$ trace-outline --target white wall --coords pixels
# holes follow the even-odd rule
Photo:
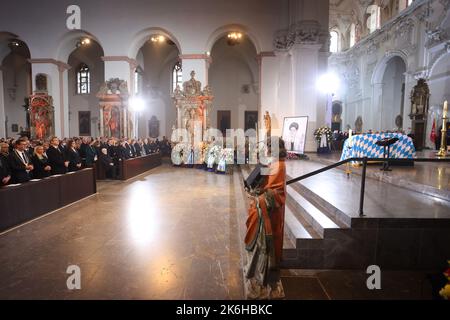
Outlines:
[[[154,115],[159,120],[160,138],[165,135],[170,137],[172,126],[176,124],[176,110],[171,98],[172,90],[172,71],[173,67],[178,60],[179,51],[176,46],[165,43],[160,44],[158,43],[147,42],[140,50],[137,57],[141,62],[144,70],[143,77],[143,89],[142,96],[145,102],[145,109],[139,115],[139,137],[149,137],[148,122]]]
[[[392,59],[401,59],[406,64],[405,81],[405,94],[403,108],[403,129],[411,128],[411,121],[408,116],[411,111],[410,93],[420,77],[426,79],[430,90],[430,113],[437,114],[441,112],[443,100],[450,98],[450,60],[446,43],[450,34],[450,3],[437,0],[428,1],[431,11],[427,6],[427,1],[417,0],[414,4],[389,21],[380,29],[363,39],[352,48],[344,52],[332,54],[329,60],[330,69],[337,73],[341,80],[343,89],[339,93],[343,102],[343,120],[344,128],[348,124],[354,127],[354,122],[359,115],[363,117],[363,130],[371,129],[376,130],[393,129],[395,118],[399,111],[398,102],[400,98],[401,86],[399,79],[401,71],[394,71],[398,66],[389,64]],[[433,147],[429,139],[432,122],[430,117],[426,134],[427,146]],[[443,30],[438,35],[430,36],[435,30]],[[394,105],[395,109],[383,109],[389,105]],[[390,77],[390,85],[384,82]],[[391,110],[391,114],[382,111]]]
[[[212,112],[210,114],[211,126],[217,129],[217,110],[231,110],[231,128],[236,129],[240,128],[244,129],[245,111],[256,111],[258,107],[258,99],[257,88],[259,80],[258,64],[256,58],[256,49],[248,38],[238,45],[232,46],[228,45],[225,38],[221,38],[214,46],[211,52],[212,62],[209,71],[209,82],[214,96]],[[249,87],[249,92],[245,93],[243,89],[244,84]]]
[[[381,121],[381,130],[390,130],[397,129],[395,123],[395,119],[398,115],[402,115],[401,109],[402,97],[402,85],[405,81],[405,76],[406,66],[400,57],[393,57],[387,64],[383,79],[382,98]]]
[[[2,64],[4,105],[5,113],[8,121],[7,126],[8,137],[16,137],[20,132],[20,128],[26,129],[26,110],[22,107],[25,103],[24,98],[28,98],[31,92],[31,81],[30,66],[26,58],[21,55],[14,53],[12,53],[5,57]],[[12,124],[18,124],[18,132],[12,132]],[[10,94],[8,89],[15,89],[15,95]]]
[[[79,136],[79,126],[78,111],[91,111],[91,136],[98,137],[100,133],[98,126],[100,114],[99,102],[96,95],[104,81],[104,62],[100,59],[104,52],[97,43],[93,42],[89,45],[83,46],[73,51],[69,58],[68,62],[71,67],[68,71],[69,114],[69,134],[71,137],[75,136]],[[90,94],[77,94],[76,87],[76,75],[77,69],[81,63],[85,63],[89,68],[91,85],[90,90]]]

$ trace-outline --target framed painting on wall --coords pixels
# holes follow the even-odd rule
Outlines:
[[[82,136],[91,136],[91,124],[90,126],[91,118],[91,112],[89,111],[79,111],[78,113],[79,127],[79,135]]]
[[[244,129],[245,131],[249,129],[255,129],[256,131],[256,124],[258,120],[258,111],[245,111],[244,122]]]

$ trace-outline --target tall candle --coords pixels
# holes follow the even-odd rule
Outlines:
[[[447,116],[448,107],[448,103],[447,99],[444,103],[443,110],[443,117],[446,118]]]
[[[352,134],[352,129],[349,129],[349,133],[348,137],[349,141],[348,142],[348,147],[351,148],[352,146],[351,142]]]

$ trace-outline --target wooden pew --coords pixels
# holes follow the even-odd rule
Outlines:
[[[8,186],[0,188],[0,232],[30,220],[96,193],[96,183],[94,171],[91,167],[76,172],[59,176],[52,176],[48,178],[37,181],[32,181],[16,186]]]

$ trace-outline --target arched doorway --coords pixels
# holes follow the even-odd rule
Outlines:
[[[179,58],[180,51],[176,40],[166,32],[159,31],[159,29],[148,31],[151,33],[146,36],[146,40],[137,52],[136,58],[138,65],[135,76],[135,85],[136,89],[135,93],[143,99],[145,103],[144,110],[140,111],[138,117],[138,137],[144,137],[160,138],[164,136],[170,137],[172,128],[176,123],[176,109],[173,104],[171,96],[174,86],[181,83],[183,70]]]
[[[15,35],[7,32],[0,32],[0,60],[1,64],[0,77],[1,90],[0,97],[0,137],[12,137],[16,138],[21,135],[29,135],[30,127],[28,109],[28,99],[32,90],[31,74],[30,53],[28,46]]]
[[[379,129],[384,131],[402,129],[402,123],[404,112],[405,81],[406,64],[402,58],[398,56],[394,56],[387,61],[382,79],[381,116],[381,126]]]
[[[68,58],[68,63],[71,67],[68,71],[69,121],[69,136],[89,136],[98,137],[100,134],[99,126],[100,118],[100,111],[98,103],[98,99],[96,95],[104,81],[104,63],[101,58],[104,54],[103,49],[97,41],[89,37],[80,37],[76,43],[75,48],[70,54]]]
[[[253,42],[247,34],[238,32],[228,32],[219,38],[212,47],[211,52],[212,62],[210,66],[208,76],[209,82],[214,94],[214,108],[211,117],[211,126],[223,131],[227,129],[247,128],[256,128],[254,123],[258,118],[258,99],[259,77],[259,69],[257,59],[257,51]]]

